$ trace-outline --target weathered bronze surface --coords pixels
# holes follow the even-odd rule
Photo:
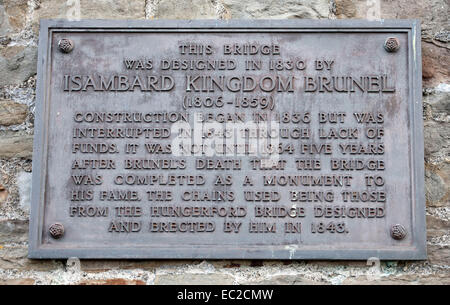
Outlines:
[[[426,258],[424,213],[420,33],[419,22],[406,20],[374,22],[354,21],[78,21],[47,20],[41,22],[39,48],[38,84],[33,166],[32,214],[30,224],[30,258],[112,258],[355,259],[422,259]]]

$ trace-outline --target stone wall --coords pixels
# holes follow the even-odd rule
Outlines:
[[[27,0],[0,0],[0,284],[241,284],[365,284],[369,283],[418,284],[450,284],[450,238],[449,231],[450,205],[449,201],[450,173],[450,119],[449,38],[449,0],[248,0]],[[425,149],[428,249],[429,260],[419,262],[391,261],[371,264],[365,262],[295,261],[297,262],[224,260],[214,261],[154,261],[149,260],[131,261],[85,260],[81,261],[53,260],[40,261],[27,259],[28,224],[30,203],[32,149],[35,101],[35,87],[39,18],[153,19],[270,19],[297,18],[328,19],[367,18],[378,2],[380,18],[420,18],[422,22],[423,86]]]

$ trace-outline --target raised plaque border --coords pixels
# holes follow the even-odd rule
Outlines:
[[[91,20],[72,21],[55,19],[48,20],[43,19],[40,23],[37,76],[35,129],[34,133],[32,190],[29,241],[29,258],[40,259],[51,259],[75,257],[80,258],[129,259],[275,259],[283,260],[294,259],[364,260],[375,257],[384,260],[422,260],[427,258],[426,249],[425,201],[424,184],[424,147],[423,140],[421,40],[420,20],[381,20],[377,21],[355,20],[234,20],[227,21],[211,20],[182,21],[168,20]],[[359,250],[324,250],[317,246],[301,249],[291,252],[283,245],[245,246],[235,248],[228,246],[200,246],[196,245],[175,248],[171,246],[119,248],[112,247],[98,248],[63,248],[47,247],[42,244],[46,178],[47,174],[48,128],[48,117],[50,102],[48,98],[50,77],[49,64],[51,53],[51,38],[53,32],[160,32],[203,32],[207,33],[222,32],[242,32],[246,33],[263,32],[311,32],[315,33],[326,32],[365,32],[408,33],[408,49],[409,103],[411,169],[413,173],[411,177],[412,203],[412,246],[407,246],[394,250],[386,248]]]

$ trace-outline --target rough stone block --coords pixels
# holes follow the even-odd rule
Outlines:
[[[0,2],[0,36],[5,36],[15,34],[20,31],[24,28],[26,24],[27,4],[27,0],[4,0]]]
[[[450,74],[450,52],[448,48],[448,43],[444,44],[433,40],[429,40],[430,42],[422,41],[422,66],[423,86],[427,88],[437,86],[438,84],[448,82]]]
[[[231,0],[223,0],[222,2],[225,8],[229,13],[231,18],[236,19],[248,19],[252,18],[257,19],[280,19],[297,18],[314,19],[327,18],[330,12],[328,0],[303,0],[299,1],[291,0],[269,0],[253,1]]]
[[[14,102],[10,100],[0,100],[0,125],[7,126],[19,124],[23,123],[26,118],[28,114],[28,106],[24,104]]]
[[[0,269],[10,270],[37,271],[49,271],[62,268],[62,264],[60,261],[52,260],[31,260],[27,258],[28,254],[28,247],[26,244],[20,245],[7,245],[0,245]]]
[[[7,133],[5,134],[0,134],[0,158],[27,158],[32,159],[33,143],[33,135],[23,135],[16,133]]]
[[[93,1],[89,0],[71,1],[49,0],[40,0],[40,6],[34,11],[33,18],[33,27],[36,33],[39,27],[39,19],[56,19],[56,18],[73,20],[84,19],[145,19],[145,0],[129,0],[125,1],[117,0],[105,0]]]
[[[382,285],[448,285],[450,282],[450,273],[445,271],[437,274],[423,275],[419,276],[415,274],[397,275],[378,277],[380,278],[372,277],[364,277],[349,278],[343,281],[343,284],[348,285],[371,285],[375,284]]]
[[[449,24],[448,16],[449,2],[445,0],[415,1],[405,0],[383,0],[377,1],[357,0],[335,0],[336,6],[336,17],[344,19],[348,18],[363,19],[367,19],[371,17],[377,17],[377,13],[383,19],[420,19],[422,23],[422,29],[426,32],[437,32],[441,30]],[[380,6],[375,5],[378,2]]]
[[[445,266],[449,267],[448,266],[450,259],[450,246],[442,245],[429,245],[427,250],[428,256],[428,262],[433,265]]]
[[[233,277],[227,274],[215,274],[217,273],[209,274],[190,274],[185,273],[181,274],[162,274],[156,275],[155,280],[155,285],[168,285],[166,284],[175,285],[232,285],[234,280]]]
[[[450,183],[449,174],[447,171],[443,171],[436,169],[432,170],[428,168],[425,173],[425,186],[427,206],[434,207],[444,206],[449,204],[448,200],[450,191]],[[449,171],[449,166],[444,167]]]
[[[27,241],[28,237],[28,221],[20,220],[2,220],[0,223],[0,245],[11,243],[18,243]]]
[[[8,188],[4,188],[6,187],[0,184],[0,206],[7,200],[9,193],[7,189]]]
[[[450,84],[441,84],[441,87],[445,87],[442,89],[448,91],[441,91],[433,92],[432,94],[428,94],[424,96],[423,101],[424,105],[430,109],[429,116],[425,119],[431,119],[437,122],[450,123]]]
[[[305,278],[304,276],[300,275],[276,275],[278,276],[269,277],[261,279],[259,279],[255,281],[250,281],[241,283],[239,284],[258,285],[319,285],[328,284],[325,282],[318,282],[311,280]]]
[[[18,174],[17,179],[17,184],[19,188],[20,201],[19,204],[23,211],[25,211],[29,213],[31,205],[31,193],[32,177],[32,173],[23,171]]]
[[[149,270],[154,270],[154,266],[159,264],[157,262],[146,260],[81,260],[81,270],[87,272],[96,273],[103,272],[111,270],[119,270],[117,269],[126,270],[132,269]]]
[[[147,284],[144,281],[140,280],[134,280],[119,278],[115,278],[111,279],[97,279],[85,280],[78,283],[76,284],[83,285],[143,285]]]
[[[35,284],[35,280],[31,278],[21,278],[17,279],[4,279],[0,280],[0,285],[31,285]]]
[[[8,46],[0,49],[0,86],[15,84],[19,84],[25,81],[32,76],[36,74],[37,62],[37,46],[27,46],[15,45],[13,46]]]
[[[157,2],[154,6],[155,10],[151,12],[151,17],[161,19],[217,19],[219,16],[214,3],[210,0],[189,0],[181,1],[164,0]]]
[[[450,138],[450,130],[446,124],[442,124],[431,122],[426,122],[424,125],[424,134],[425,154],[425,158],[429,157],[433,154],[439,152],[444,149],[449,147],[448,139]]]

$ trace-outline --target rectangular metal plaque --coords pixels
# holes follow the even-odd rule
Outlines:
[[[298,259],[426,259],[426,244],[421,86],[420,24],[415,20],[377,21],[148,21],[83,21],[43,20],[40,30],[29,257],[34,258],[121,258]]]

